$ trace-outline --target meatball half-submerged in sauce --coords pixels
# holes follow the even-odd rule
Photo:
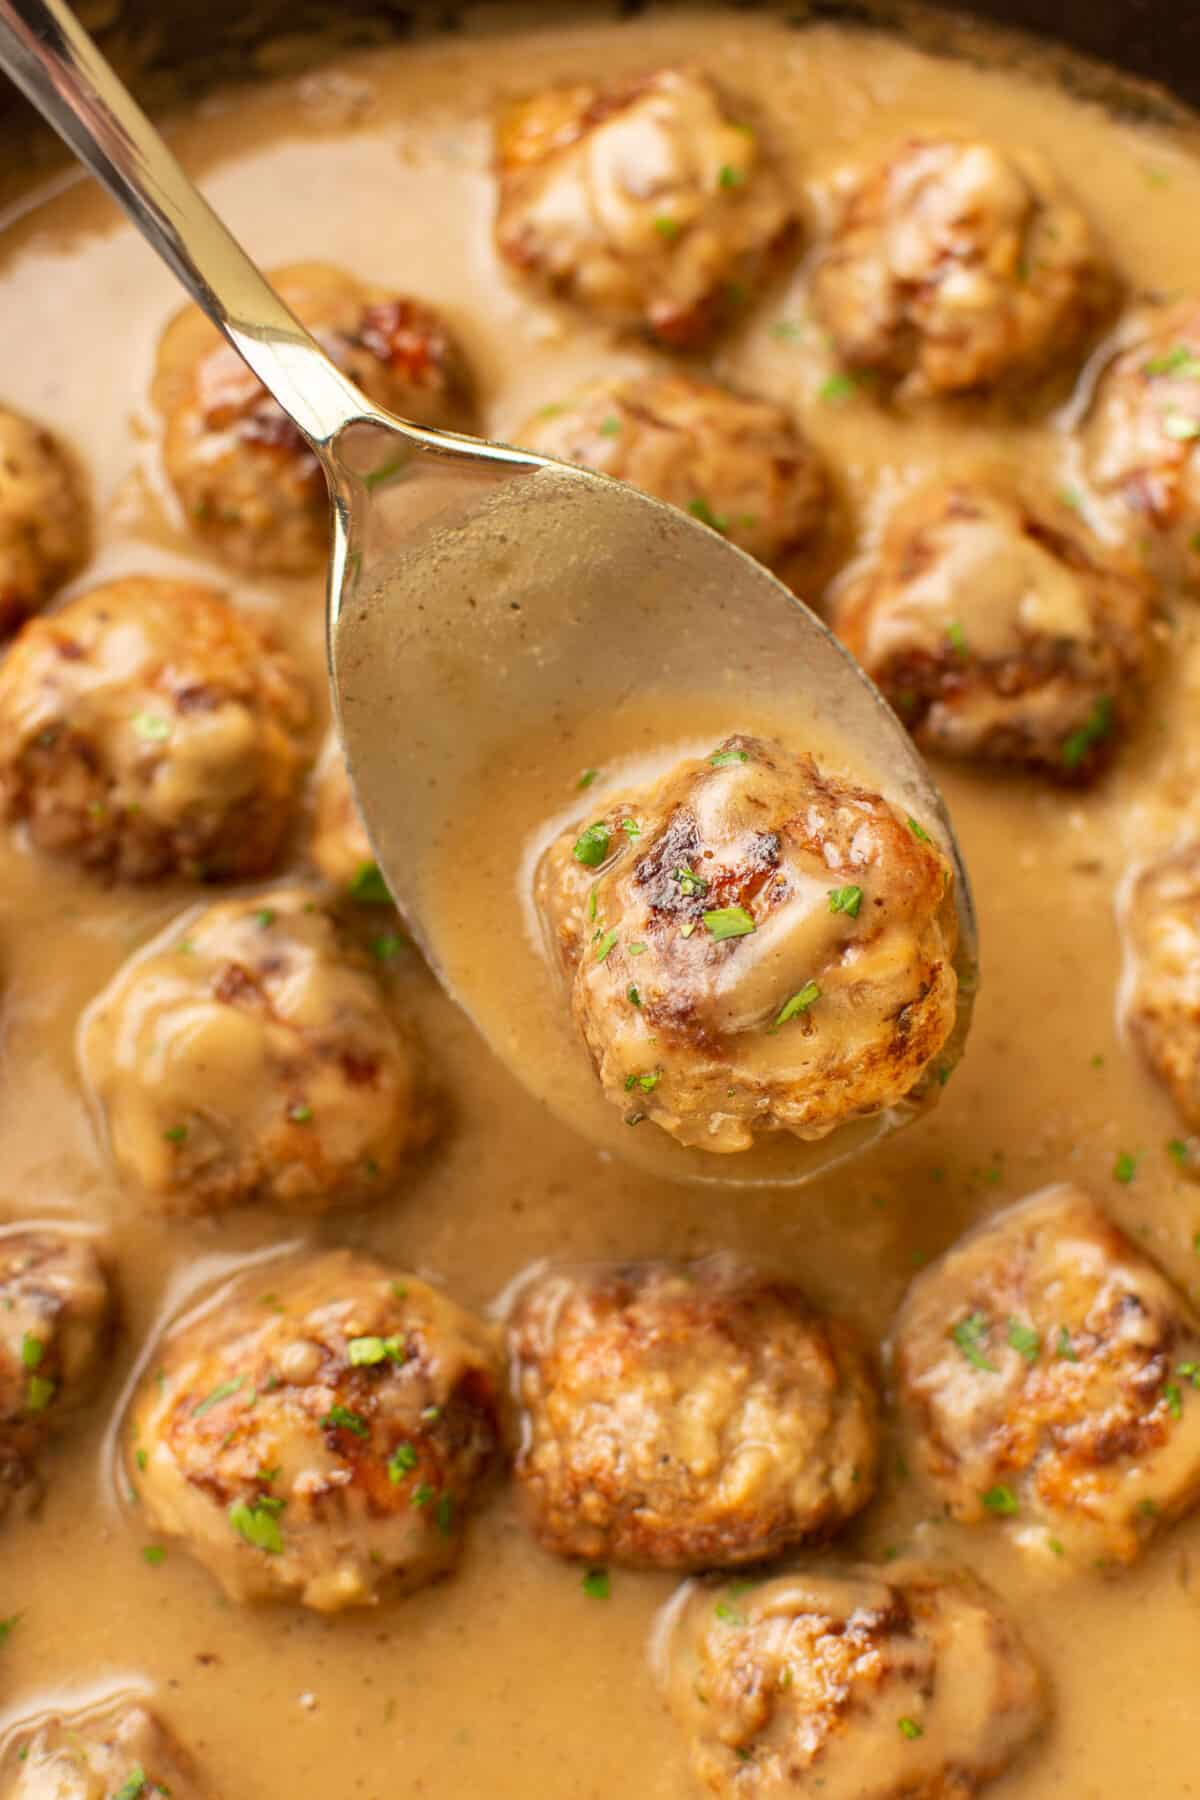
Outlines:
[[[165,419],[164,467],[191,529],[230,563],[253,572],[298,575],[320,566],[329,545],[329,504],[319,463],[302,436],[239,357],[195,307],[188,307],[171,322],[160,345],[154,398]],[[444,318],[419,301],[364,282],[325,264],[303,264],[274,271],[272,284],[333,360],[377,404],[418,424],[466,429],[473,423],[471,383],[464,357]]]
[[[53,614],[27,623],[0,668],[0,805],[10,820],[24,822],[34,846],[106,877],[143,882],[180,874],[196,879],[239,879],[265,872],[276,862],[299,800],[310,711],[309,698],[295,663],[212,589],[178,580],[127,577],[86,592]]]
[[[741,1152],[761,1134],[784,1131],[815,1140],[848,1121],[927,1095],[936,1085],[934,1065],[956,1022],[956,919],[950,867],[919,821],[897,814],[885,800],[819,769],[812,757],[752,736],[733,736],[703,759],[683,763],[656,786],[610,806],[603,818],[554,842],[537,874],[537,902],[570,978],[572,1010],[596,1066],[604,1092],[632,1124],[649,1119],[682,1143],[716,1152]]]
[[[660,1670],[669,1706],[687,1738],[693,1770],[703,1786],[728,1800],[963,1800],[1008,1767],[1045,1720],[1047,1705],[1042,1677],[1015,1629],[988,1590],[972,1576],[915,1563],[895,1563],[886,1569],[798,1570],[759,1582],[693,1583],[672,1605],[659,1642]]]
[[[497,131],[498,200],[496,234],[500,252],[511,265],[608,323],[646,331],[669,347],[686,348],[699,344],[761,284],[794,234],[797,215],[781,174],[759,135],[707,75],[692,67],[663,69],[610,86],[587,84],[545,91],[509,109]]]
[[[682,1569],[733,1566],[765,1559],[805,1540],[829,1535],[870,1501],[877,1457],[878,1407],[874,1376],[851,1328],[818,1315],[795,1285],[722,1256],[702,1263],[601,1266],[542,1273],[520,1292],[509,1323],[514,1385],[524,1424],[515,1472],[532,1530],[546,1549],[595,1561]]]
[[[1121,909],[1126,951],[1124,1014],[1126,1026],[1153,1073],[1168,1091],[1189,1133],[1200,1133],[1200,842],[1193,841],[1168,853],[1138,871],[1126,888]]]
[[[340,744],[331,736],[322,754],[315,773],[312,826],[308,855],[320,874],[340,891],[365,900],[387,901],[388,896],[357,804]]]
[[[291,1600],[326,1613],[374,1602],[384,1593],[412,1590],[448,1571],[458,1559],[469,1509],[500,1448],[503,1377],[492,1334],[481,1322],[423,1282],[348,1251],[312,1256],[283,1274],[248,1276],[166,1342],[134,1398],[124,1437],[128,1475],[147,1520],[158,1533],[182,1540],[233,1599]]]
[[[1035,1551],[1099,1562],[1132,1563],[1146,1539],[1200,1500],[1200,1321],[1170,1279],[1082,1191],[1060,1186],[1009,1208],[963,1240],[914,1282],[898,1318],[894,1338],[896,1382],[919,1468],[953,1518],[968,1523],[994,1518],[1010,1522],[1020,1543]]]
[[[562,405],[543,408],[518,434],[521,445],[625,481],[700,518],[762,562],[778,566],[812,544],[822,531],[830,506],[829,482],[821,459],[785,408],[680,372],[598,382]]]
[[[1061,193],[1050,170],[1035,153],[949,138],[911,140],[847,184],[839,219],[813,277],[813,301],[842,361],[920,398],[1023,383],[1082,350],[1115,301],[1116,284],[1081,210]]]
[[[1152,596],[1138,569],[1102,546],[1066,507],[1044,499],[1033,505],[1013,488],[993,480],[966,479],[925,485],[906,498],[889,518],[876,552],[837,596],[835,623],[839,635],[887,697],[923,749],[985,761],[1026,765],[1064,781],[1085,782],[1100,773],[1135,710],[1152,647]]]
[[[211,1213],[256,1200],[304,1214],[371,1203],[387,1193],[407,1154],[427,1141],[433,1124],[416,1052],[391,1008],[376,967],[324,896],[304,887],[286,887],[226,902],[183,917],[120,969],[86,1014],[79,1039],[83,1076],[103,1115],[117,1169],[167,1212]]]
[[[89,505],[80,473],[69,453],[45,427],[0,405],[0,635],[7,635],[79,570],[87,553],[90,528]]]
[[[139,1703],[98,1713],[55,1715],[31,1733],[16,1731],[0,1764],[0,1800],[157,1800],[160,1795],[175,1800],[210,1800],[212,1789],[201,1778],[190,1757],[154,1713]]]
[[[33,1500],[40,1489],[36,1458],[52,1432],[88,1403],[104,1376],[115,1326],[115,1302],[107,1270],[91,1238],[50,1224],[0,1231],[0,1517],[14,1499]]]

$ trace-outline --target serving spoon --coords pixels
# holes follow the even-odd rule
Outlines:
[[[964,1041],[975,984],[976,934],[967,876],[944,805],[910,738],[864,674],[818,618],[766,570],[705,524],[614,480],[530,453],[404,422],[372,403],[335,365],[285,305],[186,174],[63,0],[0,0],[0,65],[105,187],[298,428],[322,465],[331,499],[327,645],[336,717],[356,794],[388,888],[439,979],[526,1084],[578,1129],[669,1176],[735,1182],[804,1181],[912,1116],[906,1106],[843,1127],[813,1145],[788,1138],[731,1158],[684,1150],[657,1131],[629,1132],[602,1099],[547,967],[526,938],[513,952],[513,980],[482,979],[480,949],[494,923],[521,917],[522,845],[485,882],[474,878],[469,845],[453,858],[457,822],[477,816],[487,785],[522,777],[521,738],[552,723],[568,733],[586,719],[591,749],[619,751],[622,713],[686,699],[718,736],[770,717],[801,747],[830,746],[837,765],[922,821],[953,862],[959,917],[960,1013],[953,1054]]]

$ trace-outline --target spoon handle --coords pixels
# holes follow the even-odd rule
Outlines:
[[[158,133],[63,0],[0,0],[0,66],[83,162],[105,186],[318,452],[323,452],[346,424],[376,416],[369,402],[335,366],[290,311],[192,183]]]

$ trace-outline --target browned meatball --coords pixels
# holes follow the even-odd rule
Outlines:
[[[115,1325],[115,1305],[107,1271],[89,1237],[59,1227],[49,1225],[0,1230],[0,1515],[17,1495],[32,1500],[38,1492],[36,1460],[51,1431],[88,1404],[102,1376]]]
[[[1169,1092],[1188,1131],[1200,1133],[1200,843],[1192,841],[1140,869],[1127,888],[1122,909],[1127,962],[1124,1011],[1128,1028],[1153,1072]]]
[[[506,112],[496,133],[499,189],[496,231],[499,249],[508,262],[549,289],[619,327],[645,330],[669,347],[695,347],[766,278],[795,232],[796,213],[780,172],[759,136],[707,75],[693,67],[663,69],[606,87],[588,83],[542,92]]]
[[[319,762],[316,774],[310,856],[321,875],[338,889],[365,899],[384,901],[388,897],[350,783],[344,758],[336,739],[330,738]]]
[[[996,481],[962,479],[931,483],[916,490],[892,513],[874,557],[843,588],[836,605],[836,630],[926,750],[992,762],[1024,764],[1063,781],[1085,782],[1100,773],[1136,709],[1152,645],[1151,592],[1137,569],[1106,549],[1063,507],[1045,499],[1031,504],[1018,491]]]
[[[371,1203],[388,1193],[408,1154],[428,1140],[433,1122],[417,1053],[388,1003],[373,965],[326,898],[304,887],[287,887],[233,900],[185,916],[123,966],[90,1007],[79,1035],[83,1076],[104,1116],[112,1155],[120,1172],[167,1212],[211,1213],[256,1200],[304,1214]]]
[[[82,475],[65,447],[43,426],[0,405],[0,635],[7,635],[79,570],[87,555],[90,531],[89,508]]]
[[[212,1790],[203,1782],[190,1757],[154,1713],[138,1703],[96,1713],[55,1715],[30,1732],[15,1732],[0,1768],[0,1800],[156,1800],[159,1795],[173,1800],[207,1800]]]
[[[608,1098],[633,1122],[648,1118],[681,1142],[719,1153],[741,1151],[761,1133],[783,1131],[818,1139],[846,1121],[932,1093],[932,1068],[956,1021],[956,924],[950,867],[918,821],[898,816],[884,800],[820,770],[811,757],[753,737],[735,735],[703,759],[682,764],[651,789],[613,804],[599,822],[566,832],[546,853],[537,875],[537,900],[570,979],[572,1008]]]
[[[946,394],[1028,380],[1066,358],[1074,357],[1114,304],[1116,284],[1082,211],[1060,191],[1047,165],[1031,150],[1004,151],[985,143],[937,138],[911,140],[850,181],[833,235],[813,277],[813,300],[845,365],[874,373],[915,396]]]
[[[309,718],[309,699],[294,662],[210,588],[176,580],[127,577],[88,591],[55,613],[27,624],[0,668],[0,805],[9,819],[24,822],[34,845],[109,878],[146,882],[178,873],[197,879],[240,879],[267,871],[276,861],[298,803]]]
[[[689,1744],[692,1767],[705,1788],[733,1800],[966,1800],[1009,1766],[1046,1719],[1047,1701],[1041,1673],[993,1595],[973,1576],[908,1562],[834,1571],[803,1568],[760,1582],[691,1583],[674,1604],[660,1642],[660,1669],[669,1705]]]
[[[235,1600],[287,1599],[327,1612],[378,1601],[383,1591],[409,1591],[448,1571],[459,1557],[467,1514],[499,1448],[502,1376],[491,1334],[478,1320],[419,1280],[346,1250],[312,1256],[278,1276],[249,1275],[169,1339],[135,1397],[125,1431],[127,1471],[152,1529],[183,1541]]]
[[[520,1293],[510,1321],[510,1348],[523,1428],[516,1470],[530,1527],[546,1549],[591,1560],[680,1569],[735,1566],[764,1559],[805,1540],[830,1535],[867,1503],[874,1488],[879,1412],[874,1378],[855,1334],[840,1321],[821,1319],[795,1285],[722,1256],[702,1263],[605,1266],[544,1273]]]
[[[1020,1542],[1036,1551],[1129,1563],[1149,1536],[1200,1500],[1200,1347],[1200,1322],[1167,1276],[1078,1189],[1058,1186],[1006,1210],[961,1242],[914,1282],[896,1324],[894,1370],[918,1465],[951,1516],[965,1522],[1007,1518]]]
[[[1187,298],[1169,304],[1148,306],[1132,316],[1097,379],[1081,428],[1082,468],[1093,490],[1111,504],[1118,528],[1141,549],[1158,573],[1200,591],[1200,358],[1200,300]]]
[[[329,547],[329,505],[320,466],[301,435],[246,366],[195,307],[189,306],[172,321],[160,345],[154,393],[165,422],[164,455],[167,472],[191,529],[232,565],[257,572],[302,574],[321,565]],[[432,308],[319,263],[275,270],[272,283],[337,364],[378,404],[423,425],[469,429],[473,421],[470,381],[463,354],[443,318]]]
[[[785,408],[684,374],[666,373],[596,383],[563,406],[543,409],[523,427],[518,440],[527,447],[621,479],[700,518],[764,563],[780,565],[819,536],[830,507],[830,487],[822,460]]]

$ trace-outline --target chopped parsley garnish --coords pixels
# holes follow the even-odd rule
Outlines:
[[[680,221],[670,215],[658,215],[654,220],[654,228],[663,239],[672,240],[678,237],[682,229]]]
[[[395,1336],[385,1337],[368,1335],[348,1340],[347,1349],[349,1361],[352,1366],[373,1366],[387,1361],[402,1363],[406,1360],[406,1350],[403,1340]]]
[[[648,1093],[653,1091],[662,1080],[662,1070],[658,1070],[640,1074],[632,1073],[625,1078],[624,1086],[626,1091],[631,1091],[635,1086]]]
[[[829,911],[836,914],[842,913],[854,919],[858,916],[864,895],[862,888],[856,885],[850,885],[829,890]]]
[[[276,916],[275,910],[268,908],[263,908],[256,911],[254,915],[255,922],[263,929],[269,928],[274,923]]]
[[[407,940],[402,933],[387,933],[373,940],[371,950],[376,960],[386,963],[398,956],[407,946]]]
[[[1114,1163],[1112,1173],[1115,1180],[1125,1185],[1131,1184],[1135,1176],[1138,1162],[1138,1155],[1127,1152],[1122,1152],[1117,1155]]]
[[[906,820],[907,825],[914,838],[923,843],[932,843],[930,835],[919,823],[916,819],[909,815]]]
[[[997,1484],[985,1492],[981,1497],[983,1507],[999,1516],[1014,1516],[1019,1511],[1019,1502],[1011,1488],[1003,1484]]]
[[[167,1554],[165,1547],[158,1545],[147,1545],[142,1548],[142,1558],[147,1565],[153,1567],[161,1566],[165,1562]]]
[[[1084,723],[1066,737],[1062,746],[1061,755],[1064,766],[1071,770],[1077,769],[1085,760],[1091,750],[1110,736],[1114,725],[1114,706],[1110,696],[1102,696],[1097,699]]]
[[[703,924],[717,942],[750,934],[756,930],[754,919],[740,904],[708,911],[703,914]]]
[[[425,1508],[435,1497],[435,1490],[427,1484],[420,1484],[414,1491],[410,1498],[410,1504],[417,1508]]]
[[[619,434],[622,429],[621,419],[615,415],[608,415],[600,424],[599,429],[602,435],[611,437]]]
[[[390,458],[373,470],[363,474],[363,483],[369,492],[386,483],[405,466],[409,453],[406,451]]]
[[[388,1461],[387,1468],[389,1479],[396,1486],[419,1465],[417,1453],[411,1443],[404,1442],[397,1446]]]
[[[1174,442],[1187,442],[1200,438],[1200,419],[1178,412],[1168,412],[1162,421],[1163,433]]]
[[[810,980],[786,1001],[777,1014],[772,1027],[776,1029],[806,1012],[821,995],[821,990],[816,982]]]
[[[906,1740],[914,1741],[922,1737],[924,1733],[924,1727],[909,1716],[901,1716],[897,1722],[900,1733]]]
[[[854,395],[857,390],[858,384],[855,377],[843,371],[831,374],[821,385],[818,390],[818,397],[826,403],[841,404]]]
[[[21,1350],[22,1365],[28,1370],[33,1370],[39,1367],[44,1357],[45,1351],[45,1346],[41,1339],[28,1332],[23,1335]]]
[[[1200,374],[1200,360],[1187,345],[1177,344],[1169,351],[1146,362],[1143,370],[1148,376],[1179,375],[1185,378],[1192,378]]]
[[[946,632],[946,639],[953,650],[962,658],[966,658],[968,651],[966,636],[964,628],[960,621],[954,620],[947,625]]]
[[[610,1577],[606,1568],[591,1568],[584,1574],[581,1584],[584,1594],[593,1599],[608,1599],[610,1595]]]
[[[997,1373],[996,1366],[985,1356],[983,1348],[987,1340],[989,1325],[986,1316],[977,1310],[955,1324],[950,1334],[954,1343],[964,1357],[973,1367],[989,1373]]]
[[[366,1439],[371,1435],[366,1420],[358,1413],[338,1403],[333,1405],[321,1421],[322,1429],[343,1429],[362,1439]]]
[[[721,165],[718,178],[721,188],[734,188],[743,184],[746,178],[745,171],[732,164]]]
[[[627,954],[632,957],[638,957],[645,953],[648,947],[645,943],[636,943],[627,946]]]
[[[805,330],[804,321],[789,320],[783,319],[774,322],[770,328],[770,336],[783,341],[795,341],[803,337]]]
[[[245,1383],[245,1375],[240,1375],[220,1384],[193,1407],[192,1418],[199,1418],[216,1406],[241,1390]]]
[[[594,768],[590,768],[583,771],[578,779],[576,786],[578,790],[583,790],[591,786],[597,778],[598,770]]]
[[[576,861],[587,867],[596,867],[603,863],[609,853],[610,841],[610,833],[602,823],[595,823],[587,828],[580,836],[573,847],[573,855]]]
[[[1178,1364],[1177,1374],[1184,1380],[1190,1383],[1195,1389],[1200,1389],[1200,1363],[1193,1361]]]
[[[312,1121],[313,1114],[311,1106],[303,1102],[298,1102],[289,1106],[287,1110],[287,1118],[294,1123],[306,1124]]]
[[[1042,1346],[1041,1337],[1037,1330],[1013,1317],[1008,1320],[1007,1342],[1023,1359],[1032,1364],[1037,1362]]]
[[[728,530],[729,522],[728,517],[716,513],[705,498],[697,497],[688,502],[687,511],[701,522],[722,534]]]
[[[242,1498],[232,1503],[228,1512],[230,1523],[243,1539],[254,1547],[271,1554],[282,1554],[283,1542],[279,1516],[285,1504],[282,1500],[263,1496],[249,1502]]]
[[[726,750],[716,752],[709,757],[710,766],[718,768],[738,764],[743,764],[749,761],[748,753],[741,750]]]
[[[148,1465],[148,1452],[143,1448],[138,1448],[135,1452],[135,1460],[137,1468],[140,1472],[144,1472]]]
[[[676,881],[682,894],[687,897],[698,897],[706,893],[709,885],[707,881],[693,872],[688,866],[682,865],[672,871],[672,879]]]
[[[1179,1386],[1173,1383],[1167,1383],[1163,1389],[1163,1397],[1166,1403],[1168,1412],[1172,1418],[1177,1420],[1182,1417],[1182,1394]]]
[[[141,712],[132,716],[131,725],[135,733],[144,740],[150,742],[163,742],[171,736],[171,726],[169,721],[161,716],[147,712]]]
[[[372,861],[361,865],[350,882],[348,892],[355,901],[365,904],[390,904],[391,896],[378,865]]]
[[[604,934],[597,946],[595,954],[596,963],[603,963],[606,959],[618,941],[619,933],[617,929],[613,928]]]
[[[1066,1325],[1061,1325],[1058,1331],[1055,1348],[1055,1354],[1058,1359],[1073,1362],[1079,1362],[1079,1355],[1074,1349],[1070,1332]]]
[[[437,1501],[435,1512],[435,1520],[438,1531],[445,1537],[450,1537],[453,1528],[455,1505],[453,1495],[444,1492]]]
[[[635,839],[641,835],[641,828],[639,823],[633,818],[627,818],[621,822],[621,828],[631,839]]]
[[[640,1008],[642,1004],[638,988],[632,984],[627,987],[627,998],[631,1004],[636,1008]]]
[[[137,1764],[130,1772],[120,1787],[113,1796],[113,1800],[139,1800],[147,1791],[147,1778],[143,1768]]]
[[[173,1144],[181,1144],[186,1141],[188,1134],[188,1126],[184,1124],[178,1124],[165,1129],[163,1135],[166,1141]]]
[[[597,915],[597,898],[596,889],[593,887],[589,892],[586,911],[589,922],[594,922]]]
[[[1169,1156],[1181,1167],[1187,1163],[1189,1155],[1188,1145],[1185,1139],[1173,1138],[1167,1141],[1166,1149]]]

